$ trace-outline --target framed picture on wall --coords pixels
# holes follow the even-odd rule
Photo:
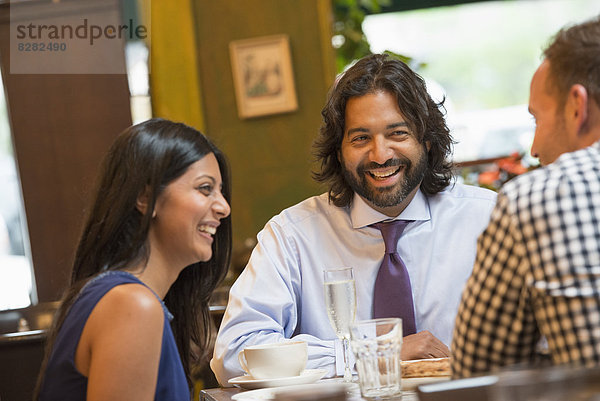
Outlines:
[[[242,40],[232,41],[229,46],[238,112],[239,118],[248,118],[294,111],[298,107],[297,102],[288,35],[275,35]]]

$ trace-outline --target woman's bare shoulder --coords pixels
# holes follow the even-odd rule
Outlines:
[[[162,324],[164,317],[164,311],[161,303],[155,294],[147,287],[141,284],[133,283],[129,283],[116,286],[107,292],[97,305],[94,311],[95,317],[103,321],[108,320],[116,324],[123,324],[134,327],[139,324],[148,327],[154,325]]]
[[[137,361],[141,363],[154,363],[158,360],[160,353],[160,343],[163,335],[164,315],[161,303],[152,291],[143,285],[134,283],[118,285],[107,292],[97,304],[87,320],[78,345],[76,357],[76,365],[82,374],[89,375],[92,361],[103,362],[114,367],[117,362],[124,366],[133,361]],[[125,357],[126,361],[119,359]]]

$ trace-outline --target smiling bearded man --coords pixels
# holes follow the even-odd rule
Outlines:
[[[438,358],[448,356],[454,320],[463,286],[470,273],[474,262],[477,237],[487,224],[496,196],[494,192],[475,187],[452,183],[452,165],[449,161],[452,141],[442,113],[442,105],[433,101],[427,92],[424,81],[405,64],[386,55],[371,55],[359,61],[342,75],[331,90],[322,113],[323,123],[314,145],[319,168],[313,175],[317,181],[328,185],[327,193],[309,198],[273,217],[258,235],[258,243],[245,269],[231,289],[228,305],[217,339],[211,366],[221,384],[226,386],[231,377],[245,374],[238,361],[238,353],[248,345],[277,342],[291,338],[308,342],[308,369],[324,368],[329,376],[344,375],[342,344],[329,323],[323,293],[323,269],[353,266],[356,285],[356,320],[387,316],[399,316],[411,323],[404,332],[402,359]],[[384,261],[390,259],[389,253],[405,262],[404,277],[410,278],[398,286],[394,280],[382,278]],[[391,250],[385,251],[384,240],[377,224],[390,220],[404,220],[405,230],[399,239],[389,241]],[[410,301],[406,316],[380,310],[376,305],[404,305],[406,300]]]
[[[427,168],[427,152],[424,146],[423,151],[419,159],[414,163],[406,157],[401,157],[387,160],[384,164],[381,165],[375,162],[365,163],[357,167],[355,173],[345,167],[343,158],[341,159],[343,176],[352,190],[371,204],[378,208],[384,208],[398,205],[404,202],[422,182]],[[375,180],[384,180],[399,174],[403,174],[403,178],[395,184],[389,186],[375,187],[369,184],[366,175],[368,174]]]

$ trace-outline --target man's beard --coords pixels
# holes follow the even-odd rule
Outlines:
[[[382,165],[374,162],[358,166],[354,175],[351,171],[348,171],[342,162],[342,173],[346,181],[353,191],[377,207],[383,208],[395,206],[403,202],[408,196],[422,181],[426,173],[428,159],[427,152],[423,151],[418,161],[415,165],[407,158],[403,157],[390,159]],[[392,167],[394,166],[404,166],[403,176],[399,182],[394,185],[386,187],[374,187],[367,181],[366,174],[368,169]]]

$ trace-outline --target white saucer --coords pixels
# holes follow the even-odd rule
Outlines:
[[[273,400],[277,394],[281,393],[299,391],[314,391],[318,393],[323,391],[323,388],[330,389],[332,385],[332,382],[323,381],[321,382],[312,384],[294,385],[283,388],[265,388],[241,392],[232,396],[232,401],[254,401]],[[355,387],[357,396],[360,398],[360,391],[357,384],[351,383],[348,384],[339,382],[337,383],[333,383],[334,386],[348,386],[349,389]]]
[[[236,377],[229,380],[228,383],[246,389],[256,389],[272,387],[277,387],[312,383],[326,376],[327,370],[323,369],[306,369],[298,376],[278,378],[268,379],[255,379],[248,375]]]

